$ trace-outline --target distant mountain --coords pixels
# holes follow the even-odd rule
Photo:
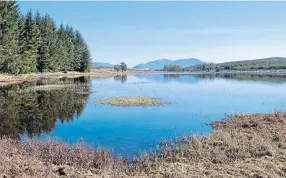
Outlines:
[[[163,59],[147,62],[149,63],[144,64],[140,64],[135,66],[134,68],[137,69],[148,69],[152,70],[163,69],[164,67],[164,65],[178,65],[182,67],[188,67],[204,63],[200,60],[195,58],[192,58],[188,59],[183,59],[175,60]]]
[[[94,67],[108,68],[111,68],[115,66],[113,65],[108,63],[102,62],[93,62],[92,65]]]

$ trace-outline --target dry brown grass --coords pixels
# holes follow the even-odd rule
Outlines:
[[[81,142],[71,145],[55,140],[40,141],[30,140],[20,141],[7,138],[2,138],[0,141],[0,177],[56,177],[60,176],[75,177],[84,177],[100,175],[111,170],[116,168],[117,165],[123,166],[128,162],[122,158],[118,158],[114,159],[113,155],[105,149],[101,149],[93,150],[83,143]]]
[[[8,176],[23,177],[54,177],[62,175],[68,177],[133,177],[153,177],[165,178],[182,177],[251,177],[255,178],[266,177],[286,177],[286,114],[277,112],[273,114],[243,115],[238,115],[232,116],[224,121],[215,122],[211,125],[216,129],[215,133],[205,136],[198,136],[184,137],[175,141],[167,141],[161,142],[160,146],[156,153],[143,153],[131,163],[121,158],[114,158],[108,151],[101,149],[94,151],[81,143],[70,145],[56,141],[37,142],[29,141],[25,144],[22,142],[4,138],[0,140],[0,174]]]

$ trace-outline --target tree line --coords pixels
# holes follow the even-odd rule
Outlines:
[[[194,66],[186,68],[186,70],[191,71],[213,71],[217,72],[222,71],[246,71],[265,70],[273,70],[286,69],[286,60],[284,61],[280,60],[282,61],[247,61],[229,62],[216,64],[212,63],[207,63],[201,64]]]
[[[245,71],[266,70],[273,70],[286,69],[286,59],[275,60],[275,57],[273,60],[263,61],[260,60],[246,61],[229,62],[214,64],[216,63],[210,63],[196,64],[198,65],[183,68],[178,65],[164,65],[163,71],[185,72],[197,72],[204,71],[208,72],[233,71]]]
[[[165,64],[163,68],[163,71],[174,71],[178,72],[183,71],[183,67],[182,69],[180,65],[169,65]]]
[[[57,28],[53,19],[53,18],[48,15],[43,16],[37,11],[34,15],[31,10],[24,15],[19,13],[19,5],[14,1],[0,1],[0,72],[3,73],[17,74],[35,72],[45,72],[72,71],[85,72],[90,70],[90,53],[88,47],[81,34],[78,30],[74,30],[71,26],[61,24],[59,28]]]

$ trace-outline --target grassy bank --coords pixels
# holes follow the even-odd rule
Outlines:
[[[0,174],[7,176],[24,177],[55,177],[59,176],[74,177],[163,177],[252,177],[286,177],[286,114],[277,112],[273,114],[243,115],[235,115],[223,121],[211,123],[215,130],[214,133],[203,137],[199,136],[184,137],[175,141],[167,141],[161,142],[160,146],[155,154],[147,153],[143,153],[131,163],[122,158],[114,158],[111,153],[103,149],[99,149],[94,151],[81,143],[70,145],[57,141],[35,142],[27,140],[27,145],[20,141],[17,141],[6,138],[0,139]]]

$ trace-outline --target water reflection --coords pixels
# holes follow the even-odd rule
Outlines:
[[[218,78],[234,80],[245,81],[249,81],[264,82],[277,83],[281,83],[286,82],[286,78],[285,76],[271,75],[257,75],[251,74],[233,73],[211,73],[209,74],[198,74],[194,75],[196,78],[201,79],[208,79],[210,80]]]
[[[89,97],[90,89],[89,83],[91,79],[82,77],[75,79],[64,79],[59,81],[49,80],[42,81],[26,84],[14,85],[0,88],[0,136],[6,135],[17,139],[19,133],[20,134],[27,133],[28,137],[38,136],[42,133],[50,133],[54,128],[57,120],[63,123],[72,121],[75,118],[80,116]],[[70,87],[59,87],[54,89],[53,86],[59,86],[61,85],[65,85]],[[32,88],[40,85],[45,87],[34,89]],[[71,83],[75,85],[70,86],[68,85]]]
[[[121,83],[126,83],[127,79],[127,75],[116,75],[115,77],[114,75],[114,80],[117,81],[121,81]]]
[[[281,83],[286,82],[286,77],[284,76],[270,75],[261,75],[237,73],[203,73],[191,74],[169,73],[167,74],[155,74],[139,75],[135,76],[140,79],[146,79],[159,82],[165,82],[163,83],[175,81],[182,83],[196,83],[201,80],[203,79],[208,80],[212,80],[220,78],[223,79],[235,80],[244,81],[266,82],[275,83]]]
[[[141,79],[145,79],[158,82],[166,83],[176,81],[174,82],[183,83],[197,83],[198,81],[198,80],[194,75],[186,74],[147,74],[145,75],[136,75],[137,78]]]

